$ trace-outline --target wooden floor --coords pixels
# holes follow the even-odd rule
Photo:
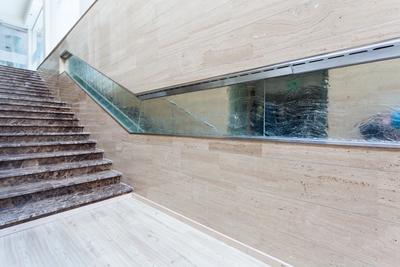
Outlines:
[[[51,267],[68,266],[182,266],[267,266],[259,261],[183,223],[129,195],[113,200],[88,206],[35,221],[0,230],[0,267],[27,266],[47,266]]]

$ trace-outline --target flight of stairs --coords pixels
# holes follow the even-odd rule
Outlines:
[[[130,192],[132,188],[120,182],[121,174],[111,169],[112,161],[103,158],[103,151],[96,148],[96,142],[89,139],[89,135],[80,124],[66,103],[55,100],[37,72],[0,66],[0,229],[9,226],[62,211]]]

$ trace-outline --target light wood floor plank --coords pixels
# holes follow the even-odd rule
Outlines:
[[[255,267],[267,265],[217,240],[134,198],[121,198],[120,200],[111,202],[106,205],[96,206],[92,209],[85,207],[82,212],[76,212],[69,216],[62,216],[54,220],[46,220],[34,226],[13,231],[7,228],[8,234],[0,234],[0,266],[15,267],[23,266],[38,267],[71,266],[75,267],[86,266],[209,266],[244,266]]]

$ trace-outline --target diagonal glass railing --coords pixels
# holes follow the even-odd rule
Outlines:
[[[73,54],[67,60],[67,74],[130,133],[209,137],[255,138],[267,140],[306,143],[381,146],[398,146],[400,139],[400,81],[397,76],[400,65],[400,40],[390,45],[384,44],[319,56],[240,74],[234,74],[201,82],[145,93],[138,96],[101,73]]]
[[[77,57],[72,55],[67,62],[67,74],[90,96],[130,133],[145,133],[158,134],[181,135],[194,135],[216,136],[224,134],[211,124],[201,118],[196,116],[189,111],[173,102],[171,99],[165,98],[155,99],[144,101],[137,98],[133,93],[104,75]]]

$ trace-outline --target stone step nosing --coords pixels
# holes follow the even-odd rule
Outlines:
[[[12,132],[8,133],[0,133],[0,137],[17,136],[66,136],[81,135],[85,135],[89,136],[91,134],[88,132],[51,132],[37,133],[33,132],[15,133]]]
[[[75,116],[75,113],[71,112],[53,111],[49,111],[33,110],[15,109],[8,109],[0,107],[0,112],[19,112],[24,113],[24,112],[28,113],[49,114],[60,115],[64,115]]]
[[[0,229],[12,226],[21,223],[40,218],[61,212],[93,203],[114,197],[120,195],[127,194],[133,191],[131,187],[120,182],[121,183],[117,183],[108,185],[95,188],[85,191],[81,191],[82,197],[78,198],[74,198],[73,201],[65,201],[64,198],[69,197],[69,194],[56,197],[52,198],[52,203],[56,203],[51,205],[43,200],[36,202],[30,204],[26,209],[30,210],[34,210],[37,212],[26,214],[28,213],[23,213],[23,215],[20,215],[0,221]],[[6,209],[2,212],[0,212],[0,217],[4,215],[4,213],[7,214],[13,213],[13,209]],[[43,206],[47,206],[47,210],[43,210]],[[19,208],[25,209],[25,206]]]
[[[15,77],[21,79],[29,79],[42,80],[42,77],[39,75],[35,73],[24,73],[12,72],[5,70],[0,69],[0,73],[3,77],[7,78],[8,77]]]
[[[82,141],[63,141],[43,142],[36,142],[16,143],[11,142],[9,143],[1,143],[0,141],[0,148],[17,148],[36,147],[57,146],[79,145],[92,144],[96,144],[98,143],[94,140],[86,140]]]
[[[0,85],[1,90],[2,89],[13,90],[11,89],[22,90],[28,90],[38,92],[43,92],[41,91],[48,92],[50,90],[47,86],[40,88],[25,86],[21,86],[11,85],[13,86],[7,85]]]
[[[17,80],[19,79],[10,80],[0,79],[0,84],[3,86],[12,87],[10,86],[15,86],[30,87],[28,86],[36,87],[47,88],[48,85],[49,84],[44,81],[36,81],[30,80],[26,81],[25,79]]]
[[[71,107],[66,104],[53,102],[51,101],[41,101],[22,99],[8,98],[1,96],[0,97],[0,104],[6,103],[21,104],[37,105],[40,106],[40,105],[44,106],[61,107]]]
[[[59,105],[64,105],[67,103],[59,101],[58,101],[51,98],[47,99],[48,98],[36,97],[27,97],[7,96],[7,94],[4,94],[0,93],[0,99],[12,100],[17,101],[27,101],[32,102],[47,103],[51,103]]]
[[[0,84],[12,85],[21,84],[25,86],[29,85],[32,86],[42,87],[46,87],[46,83],[43,81],[28,79],[13,79],[1,78],[1,74],[0,77]]]
[[[55,164],[43,165],[18,169],[11,173],[10,170],[0,170],[0,181],[6,179],[26,176],[38,174],[42,174],[50,172],[55,172],[73,170],[77,169],[93,167],[107,165],[112,165],[112,161],[107,159],[100,159],[96,160],[91,160],[72,162],[60,164]]]
[[[38,81],[43,81],[42,77],[41,77],[38,75],[32,74],[28,74],[14,73],[6,71],[0,70],[0,75],[5,78],[14,78],[24,80],[26,79]]]
[[[30,120],[47,121],[57,121],[74,122],[79,122],[79,119],[75,118],[57,118],[39,117],[34,117],[18,116],[0,115],[0,119],[18,119],[25,120],[23,119]]]
[[[94,150],[88,150],[66,151],[51,152],[39,153],[29,153],[25,154],[5,155],[0,155],[0,163],[15,162],[26,161],[31,160],[50,159],[54,159],[71,157],[75,157],[93,155],[97,155],[102,156],[104,153],[104,151],[100,149],[96,149]],[[59,164],[64,164],[62,163],[56,163]]]
[[[16,73],[32,74],[36,75],[40,74],[37,71],[33,70],[18,68],[8,66],[0,65],[0,70],[1,72],[6,71],[10,71]]]
[[[42,181],[34,182],[24,186],[20,185],[15,186],[14,192],[10,193],[3,192],[7,190],[10,191],[12,186],[0,189],[0,201],[6,199],[24,196],[28,195],[47,191],[54,190],[65,187],[72,187],[78,185],[82,185],[88,183],[108,180],[113,179],[120,179],[122,175],[118,172],[113,170],[107,170],[109,171],[104,171],[87,174],[75,176],[68,177],[63,179]],[[28,190],[21,190],[21,188],[30,186]]]
[[[14,106],[12,107],[18,106],[27,107],[36,108],[41,109],[39,108],[57,109],[62,109],[70,111],[69,110],[72,108],[69,106],[57,106],[47,105],[43,105],[20,103],[5,102],[1,102],[1,98],[0,101],[0,107],[3,105]]]
[[[0,69],[0,80],[6,80],[6,81],[10,80],[15,81],[13,80],[20,81],[31,81],[40,83],[44,83],[45,81],[41,78],[43,77],[35,77],[35,75],[29,75],[26,77],[19,75],[8,75],[3,72]]]
[[[39,98],[50,99],[54,99],[56,98],[49,93],[47,94],[35,93],[26,92],[14,91],[10,91],[2,90],[0,87],[0,94],[3,95],[5,94],[10,95],[20,96],[31,97]]]
[[[43,85],[39,86],[34,86],[30,84],[26,84],[10,83],[1,83],[0,81],[0,88],[3,89],[7,89],[9,90],[14,89],[27,90],[42,91],[49,90],[49,88],[48,87]]]

